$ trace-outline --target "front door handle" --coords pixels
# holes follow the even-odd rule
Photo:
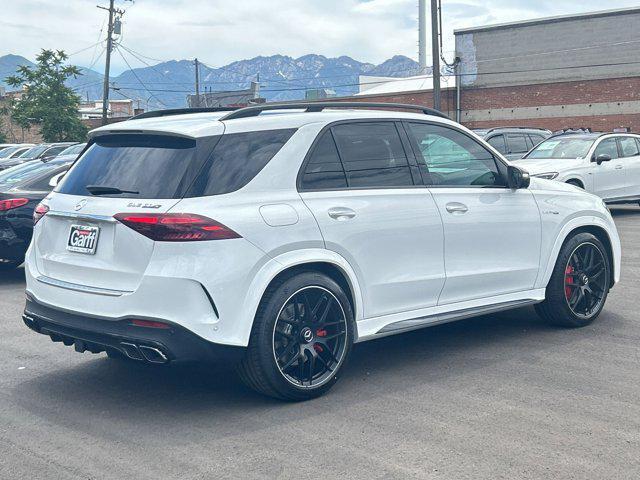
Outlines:
[[[351,219],[356,216],[356,212],[350,208],[340,207],[335,207],[328,210],[328,215],[332,218],[339,221],[343,221]]]
[[[454,214],[463,214],[467,212],[468,212],[468,207],[465,205],[461,203],[455,202],[451,202],[446,205],[446,209],[449,213]]]
[[[622,170],[624,168],[623,165],[616,165],[615,169],[618,170]]]

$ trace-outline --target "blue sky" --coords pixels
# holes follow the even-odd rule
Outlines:
[[[362,61],[378,63],[398,53],[417,59],[417,0],[139,0],[131,1],[115,0],[118,6],[127,10],[124,19],[122,45],[157,60],[197,58],[212,66],[220,66],[236,60],[262,55],[282,54],[296,57],[309,53],[317,53],[329,56],[347,55]],[[95,61],[95,68],[102,71],[103,59],[95,60],[103,50],[103,44],[87,48],[98,41],[107,13],[95,7],[107,0],[20,0],[5,3],[0,19],[0,54],[15,53],[32,59],[41,47],[63,49],[71,54],[83,50],[72,57],[74,63],[87,67]],[[445,49],[448,53],[453,50],[453,29],[556,15],[638,6],[638,0],[561,0],[443,0]],[[114,69],[116,74],[126,68],[121,59],[114,55]],[[131,57],[132,66],[143,66],[140,61]]]

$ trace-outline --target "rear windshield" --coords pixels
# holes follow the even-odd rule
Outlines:
[[[13,154],[14,153],[20,150],[25,147],[18,146],[14,146],[16,147],[10,147],[6,148],[1,151],[0,152],[0,159],[3,158],[7,158]]]
[[[49,148],[47,145],[40,145],[42,146],[38,146],[32,147],[30,148],[20,155],[20,158],[36,158],[42,154],[43,152]]]
[[[67,148],[60,152],[60,156],[65,155],[76,155],[80,154],[85,147],[87,143],[81,143],[83,144],[78,144],[73,146],[67,147]]]
[[[174,137],[147,135],[114,135],[99,138],[89,148],[69,172],[56,190],[61,193],[73,195],[90,196],[87,186],[97,186],[114,188],[128,193],[101,195],[107,197],[153,199],[167,199],[180,197],[185,188],[187,172],[193,168],[196,149],[196,140]]]
[[[100,194],[104,197],[152,199],[166,199],[205,196],[228,193],[243,187],[269,162],[288,140],[295,130],[279,130],[262,132],[251,132],[198,139],[153,135],[111,135],[98,138],[84,153],[57,188],[57,192],[71,195],[90,196],[87,186],[116,189],[123,193]]]

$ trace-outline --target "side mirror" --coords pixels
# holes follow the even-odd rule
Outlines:
[[[59,184],[61,180],[67,172],[66,171],[58,174],[51,178],[49,182],[49,186],[54,188]]]
[[[508,187],[514,190],[521,189],[527,189],[530,185],[530,177],[529,173],[515,166],[511,165],[508,168]]]
[[[604,162],[608,162],[612,160],[612,158],[610,155],[606,154],[601,154],[599,155],[594,157],[594,161],[599,165],[600,165]]]

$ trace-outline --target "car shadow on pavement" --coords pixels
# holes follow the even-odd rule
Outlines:
[[[169,427],[184,422],[229,423],[229,418],[244,418],[252,412],[276,414],[291,405],[260,396],[243,386],[231,368],[218,366],[175,366],[156,367],[87,354],[83,358],[69,349],[59,351],[62,367],[48,365],[44,373],[12,387],[11,395],[16,402],[39,416],[52,420],[61,415],[73,422],[89,418],[98,411],[101,416],[112,416],[114,421],[147,422],[151,417]],[[372,395],[399,394],[414,387],[415,383],[426,384],[439,382],[448,377],[465,377],[507,362],[534,362],[550,348],[561,348],[598,334],[596,325],[578,330],[566,330],[550,327],[537,318],[533,309],[527,308],[443,325],[355,345],[350,364],[335,389],[324,397],[306,404],[322,410],[338,403],[344,406],[360,402]],[[615,329],[622,320],[610,313],[603,315],[607,330]],[[77,355],[78,361],[72,366],[67,365],[70,358],[64,355]],[[259,423],[255,423],[242,428],[260,428]],[[299,406],[306,411],[309,407]]]
[[[25,279],[24,267],[20,267],[12,270],[4,271],[0,271],[0,287],[5,286],[24,285]]]

